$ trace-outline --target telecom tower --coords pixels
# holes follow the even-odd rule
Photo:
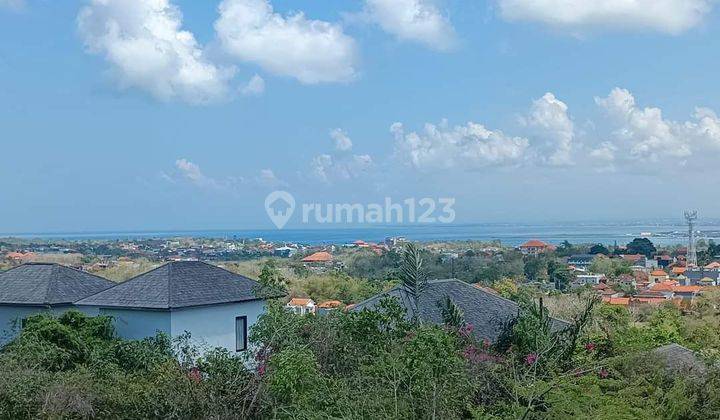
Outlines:
[[[684,216],[688,224],[689,239],[688,239],[687,264],[688,267],[693,266],[697,266],[697,254],[696,249],[695,238],[694,225],[698,217],[698,212],[694,210],[692,211],[685,211]]]

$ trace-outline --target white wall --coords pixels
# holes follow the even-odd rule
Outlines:
[[[29,316],[40,313],[50,313],[55,315],[59,315],[70,309],[76,309],[91,316],[97,315],[97,310],[89,307],[77,307],[70,305],[55,306],[50,308],[39,306],[0,305],[0,346],[6,344],[14,338],[20,332],[21,320]]]
[[[98,312],[102,315],[112,316],[117,335],[122,338],[127,339],[140,339],[155,336],[158,331],[171,335],[170,322],[170,311],[137,310],[116,308],[100,308]]]
[[[171,314],[171,329],[173,337],[181,335],[186,331],[190,333],[193,342],[202,348],[207,349],[218,347],[223,347],[232,352],[236,351],[235,318],[239,316],[247,316],[248,337],[251,326],[255,324],[260,315],[265,312],[265,301],[259,300],[246,302],[218,305],[213,305],[173,310]]]

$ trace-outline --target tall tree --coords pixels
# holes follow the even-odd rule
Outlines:
[[[645,238],[634,238],[627,246],[627,254],[641,254],[649,258],[657,251],[653,243],[649,239]]]
[[[590,248],[589,253],[590,254],[598,254],[609,255],[610,253],[609,249],[605,246],[602,244],[595,244]]]
[[[427,276],[423,265],[423,261],[420,250],[414,243],[408,243],[404,250],[399,274],[402,286],[405,291],[412,301],[413,322],[417,323],[421,323],[419,312],[419,301],[421,296],[427,285]]]

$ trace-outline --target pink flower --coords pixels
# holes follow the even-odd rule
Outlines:
[[[193,367],[188,371],[188,376],[190,380],[196,383],[200,383],[202,380],[202,375],[200,371],[197,367]]]
[[[595,345],[594,343],[588,343],[585,345],[585,349],[589,352],[590,352],[594,351],[596,346]]]
[[[473,324],[464,324],[460,329],[460,334],[464,337],[470,337],[470,336],[475,328],[474,326],[473,328]]]
[[[491,343],[487,338],[483,340],[482,345],[484,349],[486,349],[490,347]]]
[[[262,364],[258,367],[257,371],[260,376],[264,376],[266,368],[266,365],[264,364]]]
[[[532,365],[535,364],[538,359],[538,358],[537,354],[533,353],[529,353],[531,354],[526,355],[524,359],[526,364],[528,365]]]
[[[600,377],[600,378],[605,379],[609,376],[609,372],[604,368],[601,368],[598,373]]]

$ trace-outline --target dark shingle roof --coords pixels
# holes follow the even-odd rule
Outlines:
[[[443,324],[442,314],[438,304],[447,296],[462,310],[465,322],[473,325],[473,334],[480,339],[486,339],[492,342],[496,341],[508,323],[517,317],[519,310],[518,305],[514,302],[456,279],[430,281],[420,297],[420,318],[425,322]],[[402,287],[399,286],[388,291],[377,295],[356,305],[352,310],[357,311],[375,308],[385,296],[395,297],[400,304],[405,307],[408,319],[412,316],[412,299]],[[564,321],[554,320],[554,328],[561,328],[568,324]]]
[[[659,347],[652,350],[652,354],[656,356],[663,363],[664,367],[668,373],[677,374],[705,375],[707,369],[706,365],[700,357],[693,351],[676,343],[671,344]]]
[[[198,261],[179,261],[169,263],[133,278],[112,288],[78,301],[77,305],[87,305],[109,307],[168,309],[215,304],[238,302],[263,298],[278,297],[282,295],[278,293],[266,294],[260,292],[260,284],[244,276],[233,273],[222,268]]]
[[[115,283],[94,275],[57,264],[37,263],[28,263],[0,273],[0,304],[48,305],[69,304],[81,299],[112,287]]]

